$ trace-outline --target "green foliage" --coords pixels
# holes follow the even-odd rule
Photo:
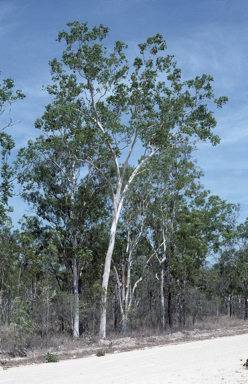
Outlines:
[[[60,357],[58,353],[52,353],[48,352],[43,355],[43,356],[45,360],[44,362],[47,363],[55,362],[59,362]]]
[[[17,177],[22,186],[22,196],[32,207],[37,216],[23,218],[21,230],[15,234],[17,238],[15,247],[3,236],[5,252],[0,270],[4,277],[10,261],[16,281],[18,276],[21,281],[14,294],[18,300],[14,301],[12,314],[17,338],[22,339],[25,332],[30,333],[32,328],[28,321],[32,307],[45,309],[46,319],[37,308],[37,323],[46,323],[46,336],[52,323],[48,316],[54,316],[53,328],[71,331],[76,301],[72,297],[78,284],[79,299],[80,327],[85,330],[99,321],[100,297],[108,293],[100,284],[109,237],[111,215],[125,199],[124,209],[116,214],[116,220],[119,224],[113,258],[117,271],[123,279],[119,285],[127,283],[123,275],[130,265],[130,287],[141,277],[146,289],[134,292],[130,292],[134,307],[129,309],[130,317],[134,319],[140,312],[137,302],[143,301],[152,306],[159,296],[157,280],[163,263],[165,297],[172,294],[174,309],[177,301],[183,303],[190,289],[195,286],[193,312],[197,312],[197,306],[202,297],[200,290],[200,279],[204,274],[204,293],[207,298],[212,295],[209,285],[220,286],[219,271],[207,277],[203,268],[206,257],[210,251],[217,253],[223,246],[224,239],[234,243],[236,233],[230,219],[236,207],[204,191],[198,180],[204,174],[190,157],[196,148],[194,144],[199,139],[216,145],[221,140],[214,132],[216,121],[208,105],[222,106],[228,101],[226,97],[215,98],[212,86],[214,78],[205,74],[183,82],[181,72],[172,55],[166,55],[166,42],[160,34],[150,37],[143,44],[138,44],[137,57],[129,64],[126,56],[127,44],[117,40],[111,52],[104,45],[110,30],[102,25],[89,30],[87,23],[76,22],[67,23],[68,29],[58,33],[58,41],[66,43],[61,62],[55,58],[50,61],[52,84],[46,87],[52,102],[45,107],[42,117],[36,120],[35,125],[41,135],[19,151],[17,165],[27,171]],[[0,215],[5,216],[7,202],[13,191],[10,181],[16,174],[16,169],[8,165],[7,159],[15,144],[10,137],[2,131],[0,138],[3,158]],[[0,106],[24,97],[18,90],[16,97],[12,92],[13,82],[7,81],[0,88]],[[111,284],[111,298],[106,305],[115,307],[116,324],[118,319],[118,297],[115,279]],[[135,166],[129,164],[135,146],[142,144],[144,152]],[[246,256],[235,253],[243,267],[241,275],[244,283],[247,278]],[[29,295],[25,283],[34,296],[28,305],[21,296]],[[239,234],[244,240],[248,225],[239,228]],[[7,283],[13,291],[12,281],[6,279],[3,296],[5,297]],[[124,150],[128,153],[124,164],[123,159]],[[47,353],[44,357],[48,361],[52,355]],[[230,276],[225,264],[223,271]],[[132,247],[130,261],[127,254]]]
[[[205,74],[192,80],[181,82],[181,70],[177,68],[172,56],[164,54],[166,43],[160,34],[148,38],[146,43],[138,45],[140,50],[141,57],[136,58],[133,65],[134,72],[127,65],[127,60],[124,52],[128,46],[117,40],[112,53],[108,53],[102,42],[107,36],[110,30],[102,25],[89,31],[87,24],[76,21],[68,24],[70,30],[59,32],[58,41],[65,40],[66,46],[61,63],[55,59],[50,62],[52,77],[54,84],[46,89],[53,99],[53,103],[48,105],[42,118],[36,121],[36,127],[46,132],[46,138],[42,138],[40,144],[48,149],[57,146],[69,149],[72,157],[78,162],[91,164],[104,172],[103,164],[106,156],[113,162],[115,153],[118,158],[121,154],[121,147],[134,143],[139,139],[148,152],[153,148],[162,150],[177,146],[180,142],[186,142],[190,135],[194,139],[209,140],[214,145],[219,142],[219,138],[211,132],[216,125],[212,111],[208,111],[206,103],[210,101],[221,107],[227,100],[226,96],[214,99],[212,87],[213,78]],[[167,83],[159,78],[164,71],[167,78]],[[123,114],[127,115],[128,123],[123,123]],[[55,131],[60,131],[60,135],[54,135]],[[71,74],[64,68],[70,68]],[[125,81],[129,75],[129,82]],[[156,57],[159,53],[163,56]]]
[[[25,98],[25,96],[22,92],[21,90],[16,90],[15,94],[14,91],[14,80],[9,78],[6,79],[2,81],[4,82],[0,85],[0,115],[3,114],[7,106],[10,105],[19,100]]]
[[[13,302],[12,313],[12,321],[11,323],[12,327],[12,331],[14,335],[15,341],[17,345],[24,345],[26,341],[27,336],[29,336],[33,330],[33,325],[32,320],[30,316],[29,310],[26,302],[23,302],[20,297],[15,297],[15,298]]]
[[[8,78],[3,80],[0,84],[0,117],[5,111],[7,107],[9,110],[9,120],[5,126],[0,127],[1,166],[0,169],[0,226],[8,219],[7,213],[12,211],[12,207],[8,207],[8,200],[13,194],[13,185],[12,181],[16,178],[15,177],[17,170],[17,165],[10,165],[8,161],[11,151],[15,145],[13,140],[10,135],[3,131],[6,129],[14,125],[10,113],[11,109],[11,105],[17,101],[26,97],[19,89],[14,92],[14,80]]]

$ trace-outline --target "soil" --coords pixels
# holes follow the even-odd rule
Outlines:
[[[40,364],[45,362],[43,355],[48,352],[54,354],[59,354],[59,360],[65,360],[76,359],[89,356],[102,356],[106,354],[110,354],[128,351],[143,349],[171,344],[178,344],[201,340],[211,339],[221,337],[239,335],[248,333],[248,324],[245,323],[237,326],[230,326],[213,329],[201,329],[195,328],[191,330],[187,330],[168,333],[163,333],[159,335],[149,335],[143,334],[118,338],[115,334],[104,340],[98,339],[93,342],[88,338],[83,337],[73,341],[73,348],[68,348],[67,342],[62,342],[59,346],[45,349],[39,349],[26,352],[26,357],[22,357],[18,356],[14,357],[3,351],[0,351],[0,370],[5,370],[11,367],[34,364]]]

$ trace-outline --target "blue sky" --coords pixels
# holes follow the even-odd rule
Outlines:
[[[212,194],[217,195],[231,203],[240,203],[242,209],[239,221],[244,221],[248,214],[247,194],[248,190],[248,162],[247,153],[248,135],[247,122],[248,78],[247,74],[248,50],[248,0],[90,0],[48,0],[0,0],[0,42],[1,52],[0,61],[1,79],[9,77],[13,78],[17,87],[28,95],[25,100],[14,105],[12,111],[13,119],[22,121],[9,130],[16,143],[16,150],[25,145],[28,139],[33,139],[40,133],[34,129],[34,121],[43,114],[44,107],[50,100],[41,86],[51,84],[49,61],[55,57],[60,58],[64,45],[55,41],[59,30],[65,29],[67,22],[76,20],[89,23],[90,28],[101,23],[111,29],[107,44],[111,46],[115,40],[121,40],[128,44],[128,58],[133,59],[138,53],[137,44],[145,41],[149,37],[159,32],[165,37],[168,47],[167,52],[174,55],[185,80],[205,73],[213,76],[215,81],[213,85],[216,96],[228,95],[229,101],[223,109],[216,111],[217,125],[216,132],[221,138],[221,144],[215,147],[208,144],[199,144],[199,150],[195,154],[199,166],[206,172],[202,182],[206,189],[210,189]],[[27,210],[27,206],[16,196],[11,202],[15,210],[12,215],[14,226]]]

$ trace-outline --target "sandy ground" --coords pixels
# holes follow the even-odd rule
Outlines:
[[[248,384],[248,371],[243,365],[248,356],[248,334],[239,335],[187,342],[179,344],[153,347],[144,349],[110,354],[100,357],[93,356],[74,360],[66,360],[56,363],[22,366],[0,371],[0,383],[15,384],[104,384],[167,384],[171,383],[176,384],[199,384],[203,383],[216,384]]]
[[[202,329],[196,328],[189,330],[180,331],[171,333],[167,332],[161,333],[157,335],[153,333],[149,334],[148,331],[138,334],[132,334],[123,338],[118,334],[110,334],[108,340],[101,340],[97,337],[92,337],[92,335],[87,335],[75,340],[68,338],[57,338],[49,340],[51,346],[45,349],[43,348],[29,349],[26,354],[26,357],[20,357],[19,352],[14,356],[6,351],[0,349],[0,368],[7,369],[15,366],[35,364],[40,364],[44,362],[43,354],[48,353],[46,352],[59,354],[60,361],[64,360],[75,359],[90,356],[94,356],[100,351],[106,355],[110,354],[147,348],[152,347],[183,343],[187,343],[191,341],[203,340],[234,335],[248,334],[248,323],[240,320],[237,326],[237,320],[222,318],[220,327],[215,324],[209,324],[209,327],[216,327],[211,329]],[[226,321],[226,325],[222,324]]]

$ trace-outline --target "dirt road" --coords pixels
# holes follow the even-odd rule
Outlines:
[[[197,341],[174,345],[163,346],[142,350],[112,354],[108,354],[102,357],[89,357],[81,359],[62,361],[58,363],[54,363],[17,367],[0,371],[0,383],[13,384],[155,384],[200,384],[204,383],[213,384],[248,384],[248,371],[242,365],[248,357],[248,334],[235,336],[218,338],[209,340]]]

